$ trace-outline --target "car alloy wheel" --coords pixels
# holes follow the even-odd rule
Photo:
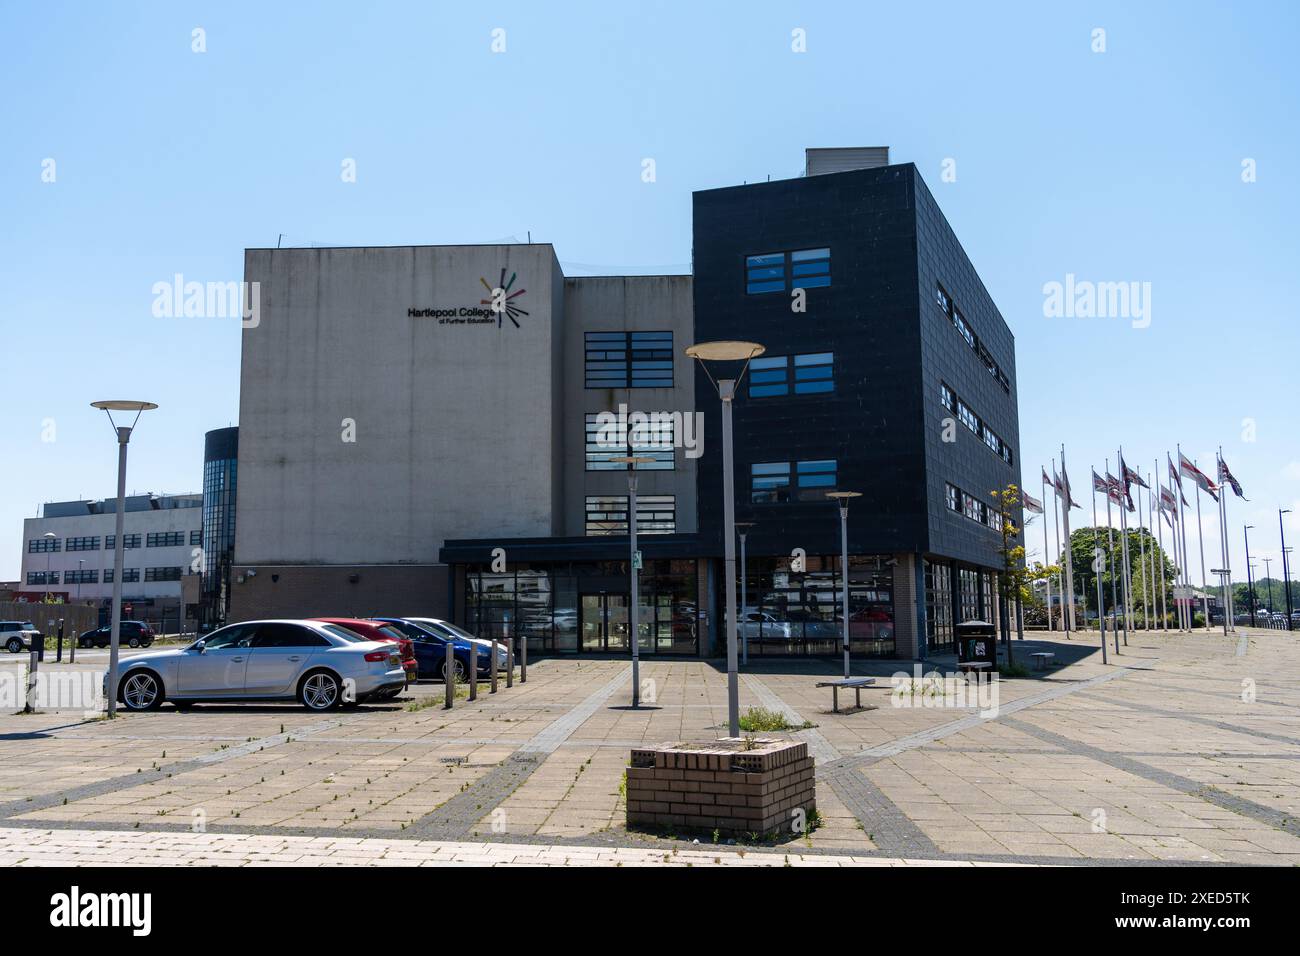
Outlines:
[[[328,710],[339,702],[339,685],[337,679],[331,674],[324,672],[317,672],[312,674],[304,681],[301,694],[302,702],[308,708],[314,710]]]
[[[132,637],[128,639],[128,643],[129,647],[134,648],[138,648],[140,643],[139,638],[137,637]]]
[[[453,680],[457,682],[462,682],[466,680],[466,669],[464,664],[458,659],[454,659],[453,664]],[[440,669],[441,674],[445,683],[447,676],[447,668],[445,660]]]
[[[123,699],[128,709],[138,711],[153,709],[161,703],[161,689],[157,680],[153,675],[143,672],[128,675],[123,688]]]
[[[20,653],[23,649],[23,644],[21,640],[17,638],[12,638],[5,644],[8,651],[15,654]]]

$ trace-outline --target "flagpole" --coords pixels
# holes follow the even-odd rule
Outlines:
[[[1064,569],[1063,554],[1061,550],[1059,509],[1060,494],[1059,489],[1060,479],[1056,474],[1055,461],[1053,457],[1053,478],[1055,483],[1053,487],[1054,519],[1054,532],[1057,550],[1058,577],[1058,600],[1060,605],[1062,629],[1068,634],[1068,627],[1065,617],[1064,582]]]
[[[1139,529],[1140,565],[1142,576],[1143,594],[1142,592],[1144,629],[1148,631],[1151,629],[1151,623],[1148,590],[1149,581],[1145,542],[1145,526],[1142,516],[1142,500],[1139,492],[1138,503],[1138,525]]]
[[[1120,480],[1125,500],[1118,503],[1121,519],[1121,551],[1124,569],[1123,590],[1125,608],[1124,615],[1125,619],[1124,644],[1127,647],[1127,631],[1133,628],[1134,619],[1132,611],[1131,570],[1128,543],[1127,515],[1128,487],[1126,472],[1126,466],[1122,458],[1122,445],[1119,449],[1119,468],[1121,472]]]
[[[1177,468],[1178,504],[1180,515],[1179,527],[1181,541],[1182,559],[1181,576],[1186,597],[1183,609],[1183,616],[1187,632],[1193,630],[1194,620],[1192,614],[1192,600],[1187,558],[1186,504],[1182,489],[1181,479],[1182,469],[1181,465],[1182,459],[1180,444],[1176,443],[1176,450],[1180,457],[1180,461]]]
[[[1205,628],[1207,632],[1211,630],[1210,616],[1208,610],[1208,585],[1206,575],[1204,553],[1203,527],[1200,502],[1200,493],[1201,489],[1199,480],[1193,479],[1196,487],[1196,506],[1198,526],[1198,541],[1200,556],[1200,562],[1202,574],[1203,602],[1203,613],[1205,621]],[[1194,459],[1191,464],[1199,470],[1197,463]]]
[[[1098,541],[1096,499],[1096,481],[1095,468],[1091,468],[1092,504],[1092,509],[1094,536],[1094,563],[1093,567],[1096,583],[1098,610],[1098,623],[1100,631],[1100,641],[1104,664],[1108,663],[1107,658],[1106,637],[1104,613],[1104,590],[1102,582],[1101,572],[1097,567],[1097,561],[1103,556]]]
[[[1149,558],[1149,578],[1152,625],[1155,630],[1157,622],[1158,604],[1156,589],[1156,554],[1155,550],[1156,532],[1155,528],[1157,500],[1152,493],[1150,481],[1154,480],[1153,475],[1149,473],[1148,478],[1148,486],[1147,533],[1151,546],[1148,550]],[[1143,575],[1146,576],[1146,568]]]
[[[1065,558],[1067,562],[1065,566],[1067,590],[1069,594],[1067,617],[1067,630],[1076,630],[1072,565],[1072,550],[1070,538],[1069,517],[1072,501],[1065,458],[1064,446],[1062,443],[1061,447],[1062,467],[1062,480],[1065,497],[1062,508],[1064,537],[1066,546]]]
[[[1165,553],[1163,547],[1163,524],[1165,517],[1165,509],[1163,499],[1163,484],[1160,484],[1161,492],[1159,514],[1160,519],[1156,525],[1159,538],[1159,563],[1158,574],[1160,582],[1161,602],[1161,618],[1162,630],[1168,631],[1167,606],[1167,593],[1164,563]],[[1158,474],[1158,461],[1155,461],[1155,473]]]
[[[1055,629],[1052,608],[1052,576],[1049,571],[1045,576],[1047,588],[1047,617],[1049,633],[1053,633]],[[1046,527],[1045,514],[1043,514],[1044,548],[1044,566],[1045,572],[1050,563],[1048,531]],[[1045,490],[1047,485],[1045,470],[1039,465],[1043,480],[1041,484]],[[1046,500],[1046,491],[1044,490],[1044,503]]]
[[[1226,637],[1230,632],[1235,632],[1234,600],[1232,592],[1230,557],[1227,534],[1227,516],[1226,512],[1227,488],[1223,479],[1224,466],[1222,460],[1222,447],[1218,447],[1216,477],[1219,487],[1219,508],[1222,561],[1221,567],[1224,571],[1223,599],[1225,606],[1224,633]]]
[[[1113,625],[1112,629],[1117,653],[1119,653],[1119,638],[1121,623],[1118,610],[1117,569],[1114,560],[1113,523],[1111,506],[1114,496],[1114,489],[1109,471],[1109,461],[1105,458],[1105,467],[1108,490],[1107,495],[1108,544],[1109,554],[1109,571],[1111,582]]]

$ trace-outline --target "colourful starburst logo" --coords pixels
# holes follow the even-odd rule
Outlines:
[[[528,316],[528,312],[520,308],[515,301],[527,291],[522,288],[512,293],[511,289],[517,279],[517,273],[511,273],[507,283],[506,271],[503,266],[500,275],[500,280],[496,287],[491,286],[484,277],[480,277],[480,281],[489,293],[490,298],[480,300],[480,304],[488,305],[498,318],[498,328],[502,327],[504,318],[509,318],[516,328],[521,328],[517,316]]]

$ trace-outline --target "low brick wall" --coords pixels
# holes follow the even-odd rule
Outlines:
[[[807,820],[816,810],[814,764],[804,741],[759,739],[751,742],[726,739],[710,744],[673,744],[633,749],[627,775],[627,827],[669,828],[739,836],[751,834],[768,837],[792,834],[797,819]],[[802,818],[793,811],[803,810]]]

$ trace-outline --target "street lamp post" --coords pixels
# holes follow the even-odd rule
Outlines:
[[[637,484],[636,465],[654,461],[650,456],[627,455],[610,458],[612,462],[627,465],[629,496],[628,520],[630,544],[630,598],[629,617],[632,658],[632,708],[640,707],[639,653],[639,577],[637,533]]]
[[[1289,584],[1289,561],[1287,557],[1287,548],[1285,542],[1283,515],[1289,513],[1291,509],[1279,509],[1279,527],[1281,543],[1283,572],[1284,578],[1284,596],[1286,601],[1287,617],[1286,626],[1289,631],[1291,628],[1291,615],[1293,610]]]
[[[751,359],[764,354],[765,348],[757,343],[742,341],[716,341],[687,346],[685,353],[699,362],[717,390],[721,402],[724,511],[724,561],[726,604],[726,631],[728,678],[728,715],[729,737],[739,737],[738,655],[737,651],[734,463],[733,459],[732,406],[738,386]],[[711,362],[745,362],[735,379],[714,379],[707,369]]]
[[[1248,593],[1250,600],[1250,625],[1253,627],[1256,623],[1256,603],[1252,577],[1251,562],[1249,550],[1249,538],[1248,531],[1254,527],[1253,525],[1245,525],[1243,531],[1245,542],[1245,551],[1248,579]]]
[[[1268,610],[1271,617],[1274,610],[1272,597],[1271,558],[1262,558],[1266,570],[1265,579],[1268,583]]]
[[[841,588],[842,610],[842,643],[844,678],[850,678],[850,640],[849,607],[847,519],[849,503],[852,498],[860,497],[861,493],[850,491],[827,492],[827,497],[834,499],[838,505],[840,518],[841,540]]]
[[[748,633],[745,625],[748,605],[747,594],[747,559],[746,542],[748,531],[754,526],[755,522],[737,522],[736,527],[738,531],[740,540],[740,560],[741,594],[739,616],[740,637],[742,653],[742,666],[748,667]]]
[[[107,714],[111,719],[116,713],[123,570],[124,552],[124,518],[127,454],[128,444],[133,430],[143,411],[158,408],[155,403],[138,401],[111,400],[92,403],[92,407],[104,410],[117,437],[118,451],[117,495],[115,521],[115,569],[112,602],[109,667],[107,677]],[[136,412],[131,426],[118,426],[112,419],[112,411]]]

